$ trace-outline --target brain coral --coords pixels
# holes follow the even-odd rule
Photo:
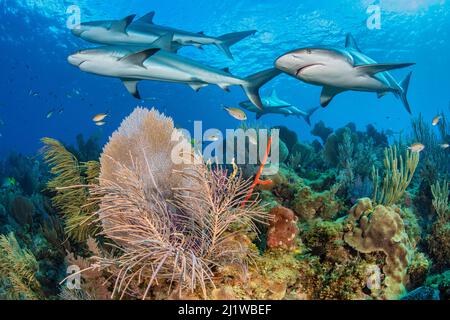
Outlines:
[[[383,298],[392,299],[397,298],[405,292],[404,284],[406,281],[406,274],[410,258],[410,243],[404,228],[402,219],[395,209],[379,205],[372,209],[371,199],[363,198],[350,210],[348,220],[352,225],[351,229],[344,236],[345,242],[358,251],[363,253],[384,252],[386,256],[385,264],[383,268],[383,272],[386,276],[384,283]]]

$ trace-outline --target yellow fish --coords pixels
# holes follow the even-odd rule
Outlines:
[[[94,123],[96,124],[94,125],[101,126],[102,126],[106,124],[106,122],[104,121],[99,121]]]
[[[439,123],[442,118],[442,116],[440,115],[438,115],[434,117],[432,121],[432,125],[435,126]]]
[[[243,121],[247,120],[247,115],[240,109],[236,108],[232,108],[224,107],[224,111],[225,109],[229,114],[229,115],[238,120]]]
[[[407,148],[413,152],[418,153],[419,153],[425,149],[425,146],[421,143],[415,143],[413,144]]]
[[[105,114],[101,113],[102,114],[98,114],[94,116],[92,120],[95,122],[102,122],[108,115],[109,114]]]

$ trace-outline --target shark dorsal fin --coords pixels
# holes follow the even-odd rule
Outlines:
[[[230,73],[230,71],[229,67],[225,67],[227,68],[223,68],[222,70],[227,73]]]
[[[130,15],[120,20],[114,21],[112,22],[110,27],[109,30],[116,32],[126,33],[126,31],[128,27],[133,21],[136,15]]]
[[[137,21],[149,24],[153,24],[153,20],[155,15],[155,11],[151,11],[153,12],[150,12],[138,19]]]
[[[271,96],[271,98],[279,100],[277,99],[279,99],[277,94],[276,89],[273,89]]]
[[[351,49],[356,51],[361,52],[361,51],[358,46],[356,42],[356,41],[352,35],[353,34],[348,33],[346,36],[346,42],[345,46],[347,49]]]
[[[168,32],[160,37],[152,43],[153,46],[169,51],[173,51],[172,43],[174,35],[174,32]]]
[[[153,49],[149,49],[135,53],[131,54],[120,59],[120,61],[126,63],[144,67],[144,63],[147,59],[155,54],[161,50],[160,48],[151,48]]]
[[[201,31],[196,34],[202,35],[205,35],[204,31]]]

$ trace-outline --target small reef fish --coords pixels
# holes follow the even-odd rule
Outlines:
[[[102,126],[106,124],[106,122],[104,121],[99,121],[94,123],[96,124],[94,125],[101,126]]]
[[[445,144],[441,144],[440,146],[442,149],[446,149],[449,148],[450,145],[447,143],[443,143]]]
[[[34,97],[39,96],[39,92],[31,90],[29,92],[29,96],[33,96]]]
[[[108,118],[108,114],[106,113],[100,113],[102,114],[98,114],[94,116],[92,120],[95,122],[102,122],[107,116]]]
[[[440,115],[438,115],[434,117],[432,121],[432,125],[435,126],[439,123],[442,118],[442,116]]]
[[[421,143],[415,143],[413,144],[407,148],[413,152],[418,153],[419,153],[425,149],[425,146]]]
[[[236,108],[232,108],[224,107],[224,111],[225,109],[229,114],[229,115],[238,120],[243,121],[247,120],[247,115],[240,109]]]
[[[206,137],[206,140],[216,142],[214,141],[218,141],[220,139],[219,136],[215,135],[210,135]]]
[[[53,116],[54,112],[54,109],[51,110],[47,113],[46,118],[49,119]]]

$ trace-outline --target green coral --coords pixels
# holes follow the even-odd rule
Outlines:
[[[300,184],[296,186],[296,192],[293,200],[291,206],[300,219],[305,220],[309,220],[316,217],[320,217],[324,219],[330,219],[338,213],[342,208],[342,204],[336,197],[336,190],[329,190],[318,193],[313,191],[310,187]]]
[[[56,193],[52,199],[53,204],[63,215],[65,222],[65,229],[67,234],[73,239],[82,242],[97,233],[98,227],[92,222],[95,218],[96,204],[89,203],[89,191],[86,185],[95,183],[99,170],[98,162],[92,161],[85,163],[79,163],[76,157],[65,148],[59,141],[49,138],[43,138],[42,141],[45,145],[43,149],[44,159],[50,167],[54,178],[48,182],[48,188]]]
[[[20,246],[13,232],[7,235],[0,235],[0,278],[3,284],[7,288],[6,293],[6,298],[11,299],[20,299],[35,300],[43,298],[41,291],[41,286],[36,278],[36,274],[38,270],[38,263],[32,252],[27,249]]]
[[[411,152],[407,149],[405,157],[397,153],[397,148],[394,146],[385,149],[385,160],[384,158],[385,173],[382,184],[381,190],[379,184],[379,174],[374,165],[372,175],[374,183],[373,203],[389,206],[398,202],[411,182],[418,164],[419,162],[419,152]]]
[[[412,259],[411,263],[408,268],[407,274],[409,279],[408,280],[408,290],[410,291],[422,285],[425,281],[431,267],[431,263],[425,255],[421,252],[417,252]]]

